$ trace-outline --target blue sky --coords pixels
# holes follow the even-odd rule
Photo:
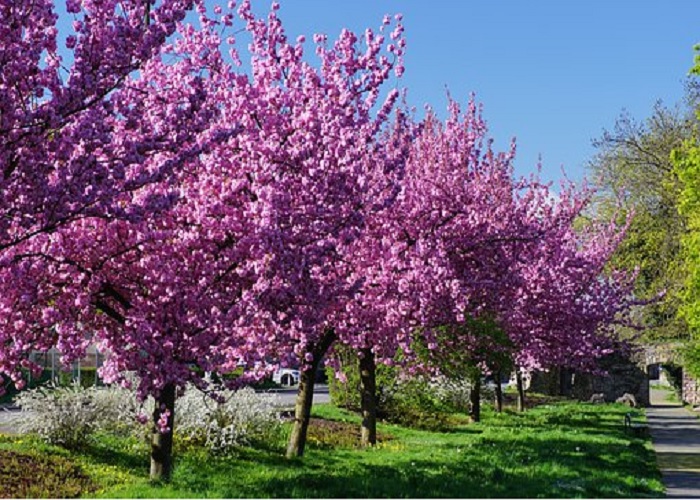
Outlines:
[[[670,105],[682,99],[684,79],[693,63],[693,45],[700,42],[700,0],[474,0],[452,1],[424,0],[402,1],[355,0],[351,1],[305,0],[281,0],[280,15],[290,35],[324,32],[333,38],[343,26],[358,31],[379,25],[383,14],[403,13],[407,39],[406,72],[399,84],[408,88],[409,103],[421,109],[425,102],[442,111],[445,105],[445,88],[461,101],[466,101],[471,91],[484,106],[484,114],[497,147],[505,149],[514,135],[518,143],[517,173],[526,175],[534,171],[540,153],[543,161],[543,179],[560,179],[562,165],[570,179],[579,180],[585,175],[584,166],[594,152],[590,140],[600,136],[604,128],[611,128],[623,108],[639,119],[645,118],[658,98]],[[255,2],[256,11],[261,12],[270,2]]]

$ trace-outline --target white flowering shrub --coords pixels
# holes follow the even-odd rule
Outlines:
[[[98,388],[92,387],[84,388],[76,383],[71,386],[63,387],[49,385],[26,391],[17,396],[16,403],[23,409],[17,422],[20,432],[37,434],[49,443],[61,445],[67,448],[78,448],[85,444],[97,430],[102,430],[118,434],[137,434],[143,427],[139,425],[136,417],[142,410],[143,405],[137,401],[134,392],[117,386]]]
[[[137,415],[145,413],[149,416],[152,412],[153,402],[151,398],[144,404],[138,401],[134,391],[114,385],[93,391],[93,398],[99,411],[96,417],[96,424],[98,429],[122,435],[143,433],[143,425],[138,422]]]
[[[279,439],[282,429],[277,397],[273,395],[257,393],[252,388],[246,388],[236,391],[220,391],[220,403],[190,385],[188,386],[184,395],[176,401],[175,428],[179,436],[184,436],[193,442],[201,444],[214,453],[226,454],[236,447],[257,442],[269,443]]]
[[[103,388],[83,388],[76,384],[70,387],[47,386],[22,392],[17,398],[17,403],[22,409],[21,417],[18,421],[19,431],[26,433],[36,433],[47,442],[74,449],[85,445],[97,430],[145,437],[151,432],[151,426],[140,425],[138,415],[147,415],[149,422],[154,406],[152,398],[142,404],[136,399],[134,391],[115,386]],[[194,444],[203,445],[212,452],[225,454],[237,446],[263,442],[270,443],[280,439],[282,430],[277,397],[269,394],[259,394],[249,387],[235,392],[226,390],[218,392],[220,403],[192,386],[188,385],[183,395],[176,400],[175,419],[175,431],[179,437],[184,437]]]
[[[70,448],[78,448],[84,445],[98,427],[100,409],[95,400],[95,388],[85,389],[76,384],[68,387],[59,387],[47,386],[25,391],[17,396],[16,401],[22,410],[21,418],[19,422],[19,431],[27,433],[35,433],[48,442]]]
[[[431,390],[439,402],[451,408],[464,411],[465,409],[469,408],[471,392],[474,384],[467,378],[449,378],[442,376],[433,378],[429,384]],[[493,401],[495,398],[495,390],[493,386],[482,383],[480,389],[480,399],[483,401]]]
[[[450,378],[441,376],[433,378],[429,383],[430,389],[438,401],[443,404],[447,405],[452,408],[464,410],[470,405],[470,397],[473,385],[467,378]]]

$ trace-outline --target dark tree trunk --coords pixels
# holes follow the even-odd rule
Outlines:
[[[495,372],[496,381],[495,390],[495,403],[494,405],[496,412],[502,412],[503,397],[501,384],[501,380],[502,372],[499,370]]]
[[[363,349],[361,353],[359,363],[361,383],[361,407],[362,413],[361,442],[362,446],[372,446],[376,444],[376,427],[377,413],[376,390],[376,367],[374,353],[369,349]]]
[[[475,422],[480,422],[481,406],[480,402],[481,384],[481,373],[476,373],[472,381],[472,388],[470,392],[470,410],[469,414],[472,421]]]
[[[562,366],[559,369],[559,378],[560,386],[559,395],[562,396],[570,397],[572,393],[572,371]]]
[[[318,368],[320,361],[330,347],[336,337],[334,330],[327,330],[322,337],[317,343],[309,345],[306,351],[311,353],[313,358],[310,364],[301,371],[298,392],[295,407],[295,418],[286,453],[287,458],[299,457],[303,456],[305,447],[312,406],[316,372]]]
[[[525,394],[523,381],[521,372],[518,370],[516,373],[516,380],[518,397],[517,398],[517,410],[521,412],[525,411]]]
[[[172,462],[173,432],[175,412],[175,404],[176,388],[173,383],[168,383],[163,388],[160,395],[156,400],[153,415],[153,426],[151,446],[150,480],[156,480],[169,481],[172,473]],[[157,423],[161,416],[162,411],[167,410],[170,412],[167,423],[168,432],[162,434]]]

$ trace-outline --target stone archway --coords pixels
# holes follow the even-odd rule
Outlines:
[[[686,403],[693,405],[700,405],[700,383],[686,372],[683,368],[683,361],[681,353],[682,343],[665,343],[645,346],[645,357],[648,381],[656,380],[651,376],[655,375],[656,367],[667,367],[667,371],[678,370],[674,377],[676,381],[672,380],[668,381],[680,392],[681,400]]]

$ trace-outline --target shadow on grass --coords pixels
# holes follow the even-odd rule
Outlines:
[[[143,470],[147,475],[150,462],[149,453],[144,445],[138,451],[126,449],[121,449],[117,446],[109,446],[116,441],[114,439],[106,443],[99,442],[89,444],[77,452],[90,462],[106,465],[123,467],[128,469],[139,470]]]
[[[331,460],[315,470],[306,467],[291,477],[275,477],[258,483],[255,493],[260,496],[352,498],[373,497],[479,497],[647,497],[660,496],[659,484],[633,479],[650,464],[630,463],[630,457],[618,453],[619,449],[603,450],[605,457],[598,457],[593,453],[587,458],[557,454],[555,460],[541,448],[541,442],[535,448],[527,442],[516,455],[533,465],[515,464],[501,453],[485,458],[470,456],[468,452],[462,457],[440,462],[423,459],[404,459],[391,464],[361,463],[348,470],[347,464]],[[232,496],[245,495],[249,493],[232,488],[224,493]],[[562,443],[552,443],[556,447]]]
[[[179,464],[173,486],[192,493],[229,497],[326,497],[330,498],[443,497],[657,497],[663,492],[652,452],[646,448],[642,440],[615,440],[609,443],[592,442],[582,435],[556,439],[534,436],[515,438],[491,436],[486,439],[477,438],[468,446],[450,445],[446,443],[416,452],[411,450],[389,453],[384,450],[353,451],[349,450],[329,452],[314,449],[302,460],[288,461],[281,456],[247,450],[234,458],[210,460],[205,463],[185,459]]]

